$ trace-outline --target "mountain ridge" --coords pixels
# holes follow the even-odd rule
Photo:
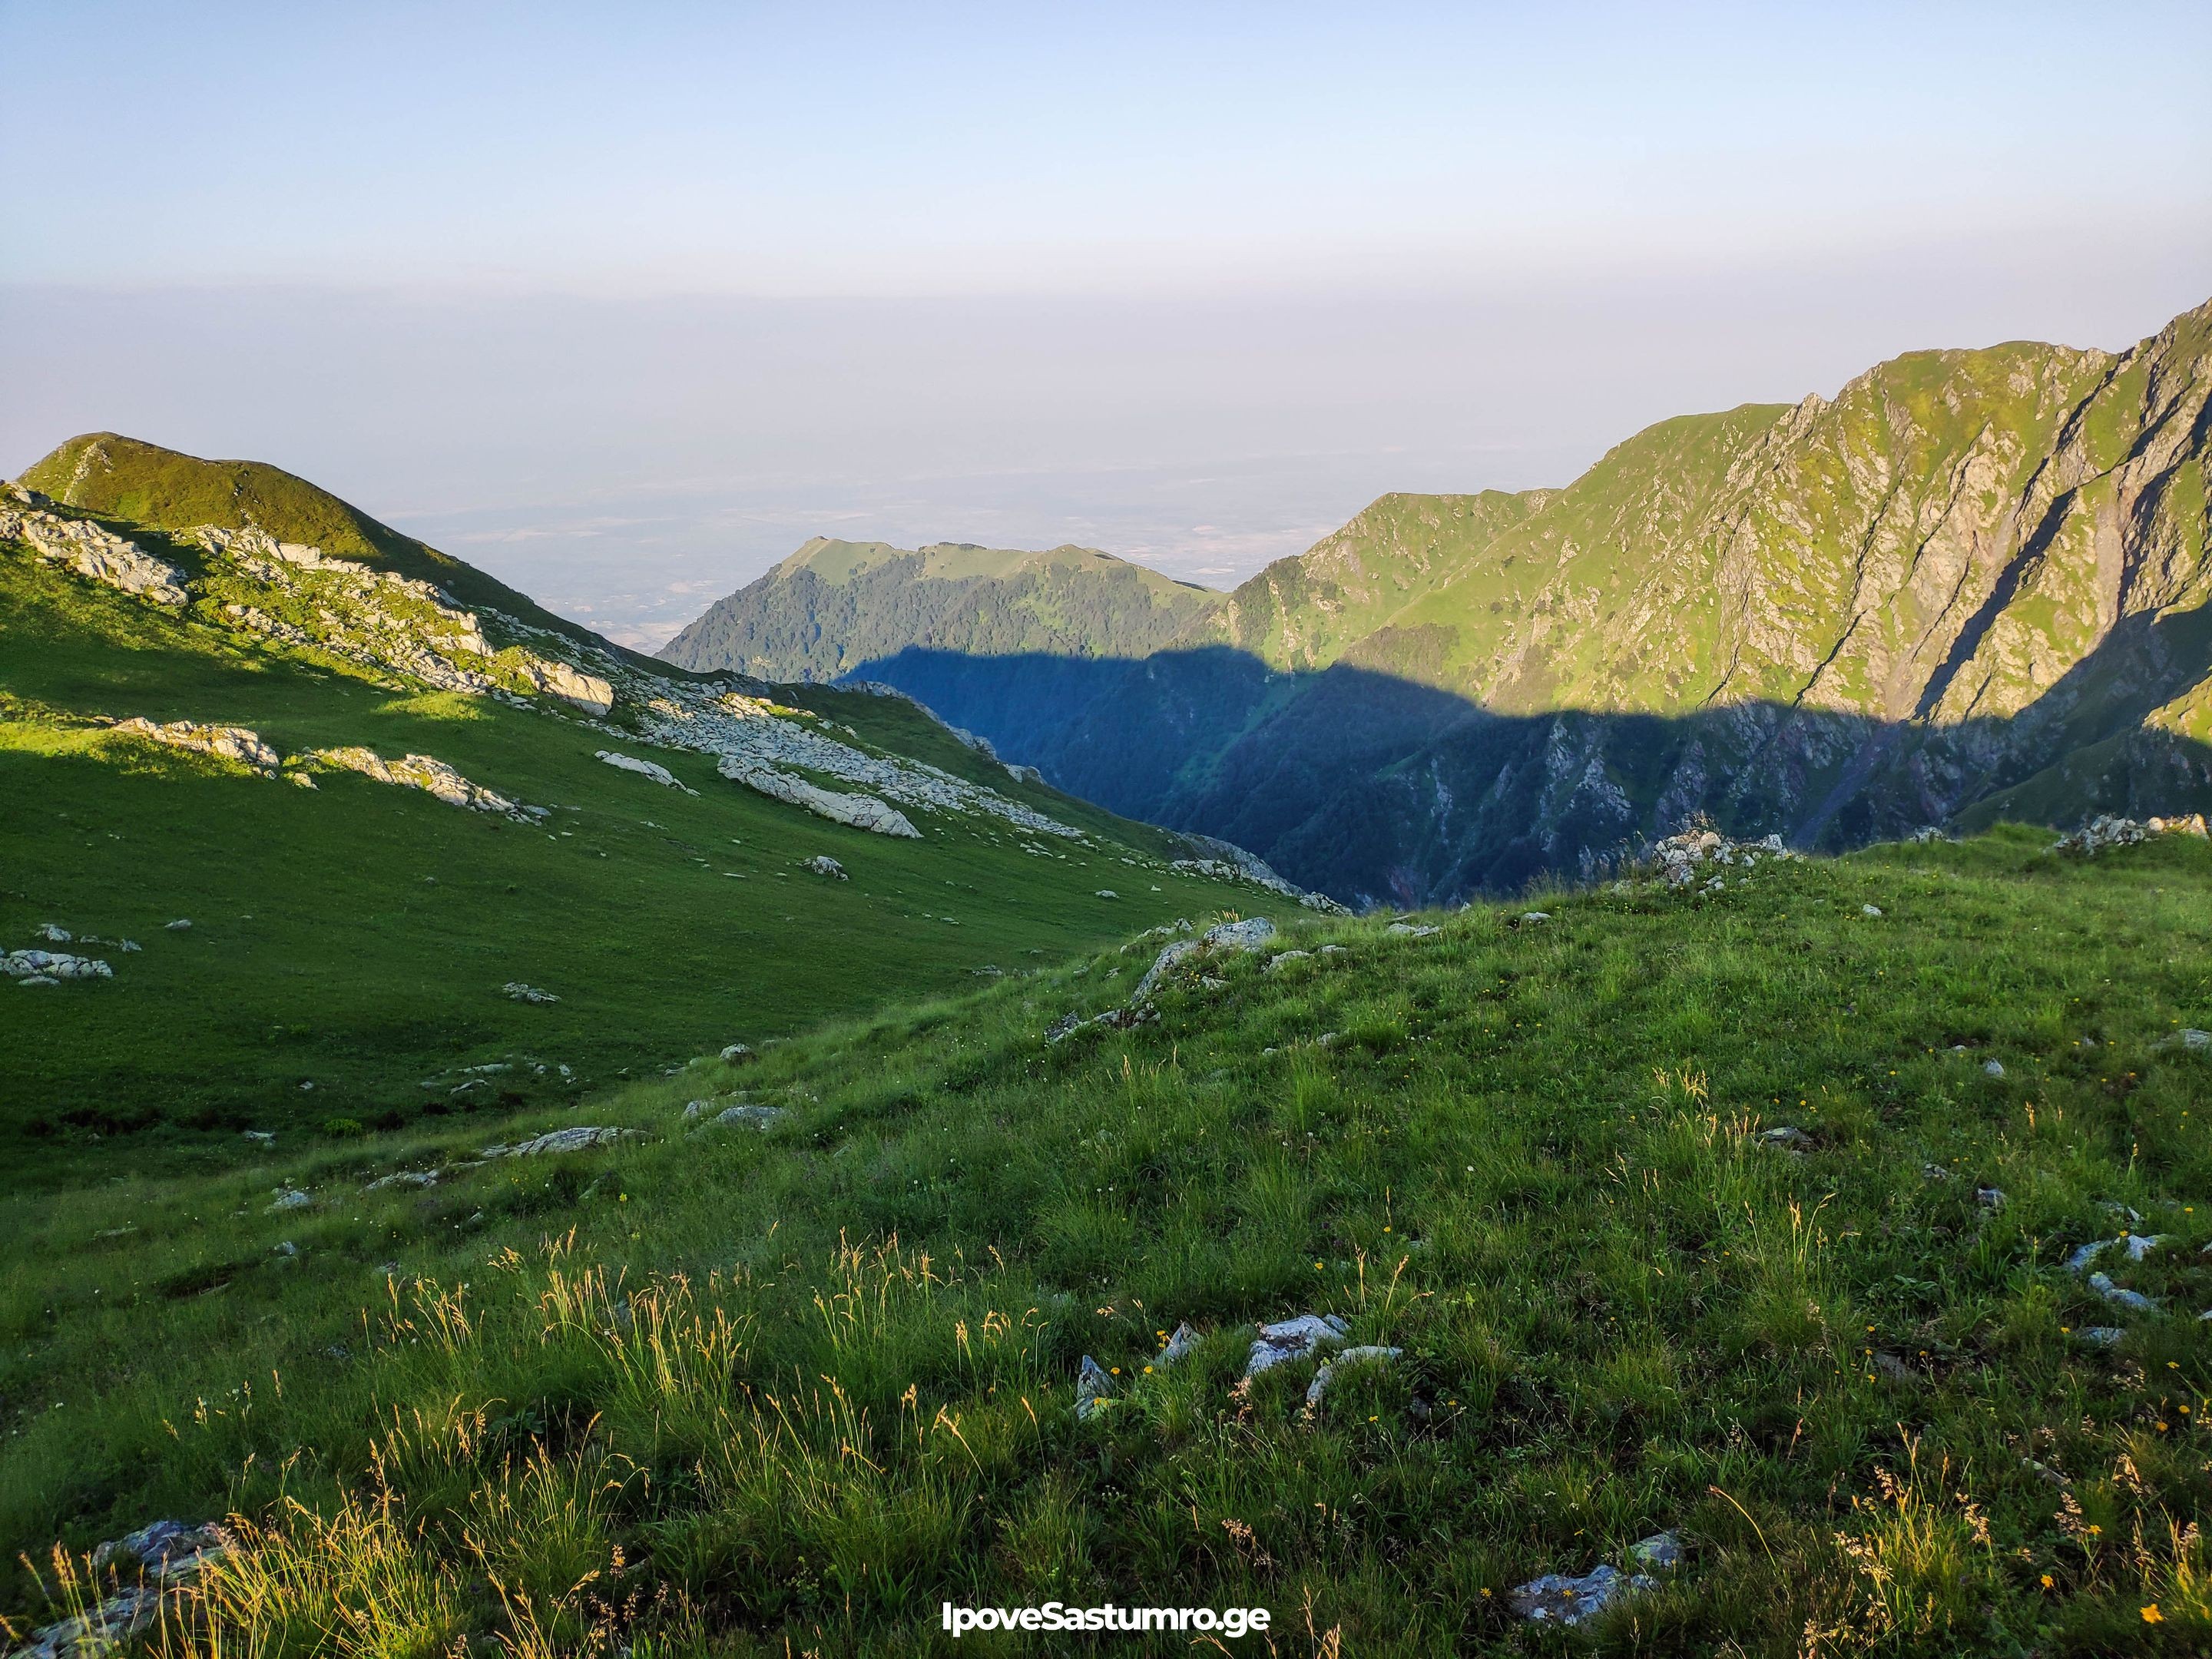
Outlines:
[[[2057,821],[2108,807],[2188,810],[2212,803],[2212,652],[2206,647],[2206,387],[2212,383],[2212,301],[2121,353],[2029,343],[1905,353],[1856,375],[1834,395],[1668,419],[1627,437],[1566,486],[1519,494],[1385,495],[1306,552],[1272,564],[1117,674],[1075,674],[1033,647],[990,653],[898,630],[896,598],[851,634],[867,644],[846,672],[900,685],[1077,792],[1184,829],[1227,835],[1306,883],[1366,902],[1435,902],[1544,869],[1575,870],[1705,813],[1735,830],[1832,846],[2026,806]],[[1118,744],[1115,724],[1152,732],[1150,746]]]

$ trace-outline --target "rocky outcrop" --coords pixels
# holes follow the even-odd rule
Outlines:
[[[665,787],[678,789],[687,794],[696,795],[697,792],[684,785],[664,767],[655,763],[634,757],[614,751],[602,750],[595,751],[595,758],[611,766],[644,776]]]
[[[91,1606],[67,1619],[36,1630],[23,1646],[12,1650],[9,1659],[82,1659],[116,1651],[161,1619],[165,1600],[173,1596],[206,1565],[222,1558],[233,1546],[229,1534],[219,1525],[193,1527],[165,1519],[97,1546],[90,1555],[94,1583],[108,1591]]]
[[[609,680],[586,673],[564,662],[534,655],[524,659],[520,669],[539,691],[561,698],[595,716],[606,714],[613,706],[615,692]]]
[[[726,757],[717,765],[720,773],[762,793],[840,823],[895,837],[920,839],[920,833],[905,816],[875,796],[827,791],[801,778],[764,767],[751,766],[738,757]]]
[[[326,769],[355,772],[387,784],[420,789],[448,804],[477,811],[499,814],[520,823],[534,823],[546,816],[550,809],[521,805],[468,780],[451,765],[428,755],[410,754],[395,761],[384,759],[366,747],[347,746],[311,751],[305,758],[309,763]]]
[[[112,967],[104,960],[32,949],[16,951],[0,955],[0,975],[27,985],[50,985],[65,981],[112,978]]]
[[[1218,879],[1243,881],[1296,902],[1321,914],[1348,915],[1346,907],[1325,895],[1307,890],[1285,880],[1260,858],[1237,844],[1211,836],[1187,833],[1183,838],[1206,856],[1173,861],[1171,867],[1179,872]]]
[[[30,503],[42,499],[18,486],[10,486],[9,501],[0,503],[0,539],[21,542],[46,562],[66,567],[82,577],[166,606],[182,607],[190,601],[184,571],[88,520],[66,518]]]
[[[2184,836],[2203,839],[2208,834],[2206,818],[2200,812],[2173,817],[2152,817],[2142,821],[2112,815],[2099,815],[2077,830],[2054,842],[2051,850],[2089,856],[2106,848],[2132,845],[2163,836]]]
[[[115,721],[110,729],[118,735],[131,736],[167,746],[203,753],[234,763],[264,775],[272,775],[282,762],[278,751],[251,729],[233,726],[204,725],[185,720],[160,724],[141,716]]]
[[[550,1156],[592,1150],[647,1138],[641,1131],[612,1127],[577,1126],[544,1133],[516,1143],[484,1147],[479,1156],[485,1159]]]

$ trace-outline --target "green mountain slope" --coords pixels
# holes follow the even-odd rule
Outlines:
[[[1221,608],[1222,596],[1091,550],[1066,546],[1042,552],[1020,552],[945,543],[908,552],[878,543],[858,544],[817,538],[749,586],[718,603],[662,650],[665,659],[698,671],[732,670],[780,681],[831,681],[913,645],[976,657],[1036,653],[1077,658],[1143,656],[1172,642]]]
[[[467,567],[397,537],[286,474],[107,439],[75,441],[30,473],[59,493],[0,495],[0,874],[1,1134],[18,1182],[74,1181],[143,1143],[228,1160],[246,1130],[346,1133],[449,1112],[566,1103],[589,1083],[737,1040],[756,1043],[835,1014],[1029,965],[1143,925],[1291,903],[1281,892],[1183,867],[1200,849],[1012,775],[903,699],[698,677],[632,656],[541,613]],[[110,975],[47,984],[27,951],[105,963]],[[900,828],[881,834],[808,809],[808,803]],[[602,750],[663,772],[617,768]]]
[[[900,633],[902,596],[887,591],[848,624],[887,679],[1085,797],[1248,844],[1293,876],[1350,899],[1420,903],[1578,868],[1704,813],[1736,830],[1843,846],[1930,823],[1978,824],[2009,811],[2068,823],[2099,808],[2172,812],[2212,806],[2212,571],[2205,564],[2212,304],[2120,355],[2031,343],[1909,355],[1868,371],[1835,397],[1664,421],[1625,441],[1564,489],[1460,496],[1387,495],[1308,552],[1271,566],[1137,665],[1074,674],[1061,662]]]
[[[1523,1651],[1728,1655],[2203,1653],[2212,1642],[2212,1210],[2206,1136],[2212,848],[2184,836],[2075,858],[2016,828],[1979,839],[1793,860],[1734,847],[1680,884],[1656,878],[1430,918],[1425,930],[1315,920],[1258,952],[1188,957],[1164,976],[1146,1021],[1045,1032],[1130,1002],[1158,939],[803,1036],[742,1069],[710,1060],[526,1121],[636,1132],[571,1153],[485,1159],[475,1125],[428,1124],[337,1146],[284,1135],[247,1171],[176,1174],[5,1206],[0,1547],[85,1599],[112,1588],[83,1553],[153,1520],[237,1517],[233,1554],[167,1600],[166,1652],[447,1651],[842,1656],[1069,1651],[1067,1637],[949,1637],[941,1605],[1265,1607],[1271,1628],[1229,1651],[1414,1656]],[[1530,1627],[1513,1595],[1543,1573],[1584,1574],[1668,1532],[1682,1558],[1574,1634]],[[1258,1321],[1336,1317],[1343,1341],[1246,1376]],[[56,1615],[22,1568],[0,1605],[24,1626]],[[1133,1654],[1189,1653],[1188,1630],[1111,1638]],[[1078,1412],[1085,1356],[1103,1374],[1104,1405]]]

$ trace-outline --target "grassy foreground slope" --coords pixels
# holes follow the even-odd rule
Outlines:
[[[1370,1656],[1579,1649],[1649,1654],[2201,1653],[2212,1640],[2212,1564],[2196,1522],[2212,1500],[2212,1261],[2211,1058],[2179,1034],[2212,1023],[2212,848],[2178,837],[2077,860],[2014,828],[1966,843],[1881,847],[1833,861],[1765,860],[1695,896],[1648,881],[1443,915],[1425,938],[1356,921],[1302,923],[1300,958],[1218,958],[1162,994],[1158,1024],[1042,1041],[1052,1021],[1125,1002],[1151,943],[788,1042],[744,1071],[714,1062],[594,1097],[582,1121],[647,1131],[623,1148],[454,1171],[427,1190],[363,1190],[384,1172],[435,1168],[475,1145],[452,1127],[305,1150],[282,1140],[256,1170],[13,1200],[5,1215],[0,1545],[42,1557],[154,1519],[241,1515],[243,1549],[173,1608],[169,1653],[949,1653],[939,1602],[1266,1605],[1275,1626],[1231,1650]],[[1510,1588],[1550,1569],[1578,1573],[1662,1527],[1684,1537],[1683,1568],[1571,1638],[1529,1632],[1505,1607]],[[1309,1411],[1310,1361],[1237,1385],[1252,1322],[1316,1311],[1403,1357],[1343,1372]],[[2157,1310],[2118,1309],[2063,1264],[2077,1246],[2127,1231],[2163,1241],[2098,1264]],[[768,1130],[686,1130],[684,1102],[740,1097],[788,1111]],[[1118,1376],[1115,1403],[1079,1423],[1073,1382],[1086,1352]],[[1202,1334],[1194,1355],[1151,1371],[1164,1334],[1187,1320]],[[985,1652],[1056,1652],[1050,1638],[968,1637]],[[1125,1639],[1122,1652],[1185,1651],[1188,1635]],[[313,1207],[269,1213],[280,1180]],[[10,1613],[39,1608],[19,1575]]]
[[[40,987],[0,981],[0,1135],[13,1182],[82,1182],[139,1156],[237,1156],[242,1129],[347,1132],[445,1112],[570,1102],[589,1084],[1073,951],[1176,916],[1283,908],[1272,894],[1168,868],[1188,850],[1176,838],[1013,777],[904,701],[823,690],[795,693],[779,724],[975,783],[1082,833],[1031,835],[988,812],[918,812],[920,839],[891,838],[825,820],[718,775],[714,755],[657,744],[633,693],[693,678],[656,663],[591,725],[556,701],[434,690],[355,658],[246,630],[223,605],[235,577],[183,534],[238,471],[254,483],[253,524],[358,556],[359,515],[297,479],[109,439],[96,446],[110,505],[159,516],[101,520],[192,577],[190,606],[153,605],[0,541],[0,951],[49,947],[108,960],[114,976]],[[554,810],[538,824],[458,808],[421,791],[325,769],[311,790],[221,759],[116,734],[106,722],[131,717],[246,726],[288,757],[347,746],[435,757],[508,799]],[[595,759],[605,748],[665,766],[690,794]],[[78,441],[36,471],[60,490]],[[436,567],[448,593],[469,588],[467,566]],[[515,1001],[510,981],[550,990],[557,1003]],[[811,872],[816,855],[839,860],[848,880]],[[48,927],[92,944],[50,943]]]

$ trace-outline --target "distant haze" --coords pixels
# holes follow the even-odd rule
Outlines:
[[[1382,491],[1559,483],[1650,420],[1747,401],[1793,401],[1901,350],[2028,337],[2122,347],[2212,292],[2212,115],[2196,81],[2212,54],[2212,12],[2191,7],[1627,9],[1194,9],[484,8],[146,7],[16,3],[0,9],[0,50],[19,68],[0,114],[11,233],[0,241],[0,469],[14,472],[74,432],[110,428],[197,453],[272,460],[629,642],[651,644],[810,537],[1097,546],[1219,587],[1307,544]]]

